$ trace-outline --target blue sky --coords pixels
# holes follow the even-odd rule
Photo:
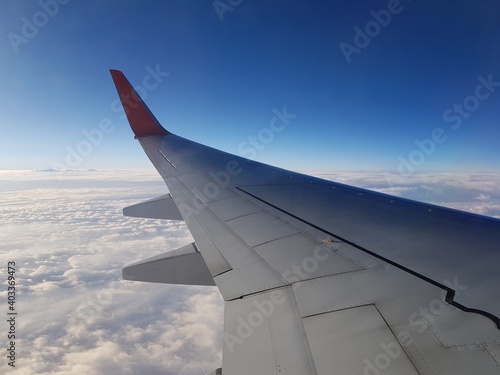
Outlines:
[[[138,168],[151,166],[116,107],[117,97],[108,69],[121,69],[135,86],[148,82],[145,99],[152,111],[165,127],[176,134],[223,150],[292,169],[337,169],[421,171],[499,171],[500,35],[500,6],[495,0],[477,2],[444,0],[438,3],[411,0],[330,2],[324,1],[180,1],[105,1],[45,0],[34,2],[8,0],[0,3],[0,131],[0,169],[42,169],[65,166],[72,168]],[[268,130],[277,112],[290,114],[281,131]],[[145,78],[155,70],[157,80]],[[248,137],[256,138],[259,146],[253,146]],[[107,133],[98,127],[105,122]]]

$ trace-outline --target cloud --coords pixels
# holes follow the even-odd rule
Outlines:
[[[130,218],[122,217],[122,207],[166,193],[166,188],[155,172],[131,171],[0,172],[0,182],[3,198],[0,216],[3,226],[0,236],[0,261],[4,266],[8,260],[14,260],[16,264],[18,322],[16,343],[17,351],[16,369],[7,368],[3,362],[1,371],[8,369],[10,374],[161,374],[204,374],[220,366],[222,341],[222,300],[217,289],[212,287],[193,287],[129,282],[121,279],[121,269],[126,265],[179,247],[193,241],[183,222]],[[6,306],[6,292],[0,292],[2,306]],[[0,337],[7,337],[5,324],[0,330]]]
[[[491,200],[491,196],[489,195],[487,195],[482,193],[475,197],[476,200],[483,201],[487,201]]]

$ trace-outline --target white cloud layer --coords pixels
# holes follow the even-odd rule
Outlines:
[[[172,374],[202,375],[221,366],[223,303],[217,288],[175,286],[123,281],[120,270],[126,265],[182,246],[193,241],[184,223],[159,220],[128,218],[122,216],[122,207],[166,193],[166,187],[154,171],[68,171],[64,172],[36,171],[0,171],[1,210],[0,254],[1,276],[5,281],[7,261],[14,260],[16,264],[18,321],[16,342],[17,354],[15,370],[6,366],[4,354],[0,362],[0,373],[50,375],[77,374]],[[404,197],[448,206],[487,215],[500,217],[500,174],[489,173],[417,174],[405,177],[383,172],[329,172],[315,174],[323,178]],[[0,314],[5,318],[7,311],[5,282],[0,294]],[[7,344],[7,326],[4,318],[0,328],[1,348]]]
[[[179,247],[193,241],[184,223],[122,217],[122,207],[166,193],[166,187],[154,171],[78,171],[60,173],[40,172],[0,172],[1,205],[0,262],[4,281],[7,275],[5,268],[9,260],[16,261],[17,304],[16,370],[7,366],[4,354],[0,362],[0,373],[25,374],[204,374],[220,366],[222,341],[223,303],[217,289],[212,287],[190,287],[132,282],[121,280],[121,269],[126,265]],[[5,287],[2,287],[0,313],[6,317],[7,307]],[[3,348],[7,343],[7,325],[2,323],[0,333]]]

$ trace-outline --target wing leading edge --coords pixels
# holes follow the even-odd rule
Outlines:
[[[209,285],[207,279],[212,278],[225,300],[223,373],[311,374],[352,373],[425,374],[429,371],[444,374],[470,374],[479,364],[484,374],[497,374],[500,367],[499,302],[500,221],[494,219],[372,192],[280,169],[225,153],[179,137],[163,129],[120,71],[111,72],[133,131],[150,159],[165,181],[171,195],[164,203],[176,205],[175,215],[156,212],[148,216],[148,202],[134,210],[135,216],[182,218],[192,233],[199,251],[189,251],[193,263],[186,256],[180,261],[183,277],[175,273],[172,253],[145,261],[147,267],[154,263],[154,281]],[[199,270],[196,283],[187,276],[190,265]],[[141,263],[138,268],[148,273],[148,268]],[[207,268],[199,266],[201,258]],[[164,275],[169,269],[173,276]]]

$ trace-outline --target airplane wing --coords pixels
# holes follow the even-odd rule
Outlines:
[[[415,374],[500,374],[500,220],[373,192],[277,168],[223,152],[174,135],[161,126],[121,72],[112,69],[111,74],[134,134],[167,185],[170,194],[125,210],[133,216],[158,217],[185,221],[196,243],[125,268],[124,279],[185,284],[217,285],[224,299],[224,339],[222,368],[212,374],[344,374],[348,375]]]

